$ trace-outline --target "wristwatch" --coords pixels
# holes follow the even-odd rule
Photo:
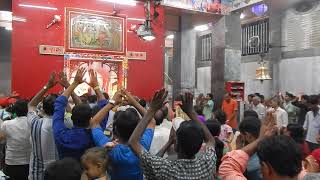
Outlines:
[[[109,99],[109,103],[113,105],[115,105],[115,101],[111,99],[110,101]]]

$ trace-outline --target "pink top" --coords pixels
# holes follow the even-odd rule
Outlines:
[[[247,180],[247,179],[243,174],[246,169],[249,158],[248,154],[241,150],[233,150],[235,151],[228,152],[222,159],[222,164],[220,165],[219,172],[219,176],[224,180]]]
[[[224,180],[247,180],[247,179],[243,174],[246,169],[249,158],[248,154],[241,150],[233,150],[235,151],[228,152],[222,159],[222,164],[220,165],[219,172],[219,176]],[[298,176],[298,180],[302,180],[305,175],[306,175],[306,171],[304,170],[302,170]]]
[[[229,142],[231,140],[230,137],[230,133],[232,137],[233,132],[232,128],[228,125],[227,124],[223,124],[222,126],[221,124],[221,131],[219,137],[220,140],[225,142]]]

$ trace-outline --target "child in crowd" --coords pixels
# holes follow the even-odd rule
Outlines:
[[[200,121],[203,123],[205,123],[206,120],[204,115],[203,112],[203,107],[201,106],[198,105],[194,106],[194,108],[195,110],[198,115],[199,122]]]
[[[81,162],[84,170],[81,180],[108,180],[107,172],[108,162],[109,159],[107,154],[107,150],[104,148],[98,147],[88,149],[85,153],[81,158]]]
[[[221,110],[218,110],[214,112],[214,118],[220,122],[221,124],[221,132],[219,136],[219,139],[224,142],[229,143],[232,141],[233,137],[233,132],[232,128],[228,125],[226,123],[227,117],[225,113]]]
[[[224,154],[228,152],[228,149],[227,144],[225,147],[225,143],[218,138],[221,133],[221,125],[219,121],[215,120],[210,120],[205,122],[206,125],[209,130],[214,138],[215,138],[215,142],[216,144],[215,149],[217,157],[217,159],[216,166],[218,170],[220,165],[221,164],[221,160]]]

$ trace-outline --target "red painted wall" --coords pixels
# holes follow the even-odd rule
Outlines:
[[[63,56],[50,56],[40,55],[38,49],[39,45],[53,45],[64,46],[64,7],[70,7],[94,10],[108,12],[112,12],[113,4],[99,0],[13,0],[13,15],[24,18],[28,21],[20,22],[14,21],[13,25],[12,40],[12,90],[18,92],[24,97],[31,97],[45,84],[51,71],[62,71],[63,67]],[[128,32],[127,36],[128,40],[127,47],[128,51],[142,51],[147,52],[147,61],[129,60],[128,85],[128,90],[137,96],[149,99],[155,91],[163,86],[163,62],[164,32],[164,10],[159,7],[158,11],[160,15],[156,21],[153,21],[153,28],[157,38],[151,42],[146,42],[138,38],[136,33]],[[135,6],[116,5],[121,14],[125,14],[130,18],[145,18],[143,4],[140,3]],[[18,4],[28,4],[55,7],[59,9],[55,11],[22,7]],[[58,25],[54,25],[48,30],[45,28],[50,22],[55,14],[62,15],[63,22]],[[139,24],[141,21],[128,20],[128,28],[133,24]],[[57,91],[59,87],[54,90]]]

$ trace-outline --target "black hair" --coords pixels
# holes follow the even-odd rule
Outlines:
[[[263,94],[262,96],[261,94],[257,97],[259,97],[261,102],[264,102],[265,98]]]
[[[203,106],[198,105],[194,106],[194,108],[195,112],[199,115],[203,115]]]
[[[185,121],[180,124],[180,126],[176,132],[177,142],[177,149],[178,153],[181,153],[186,156],[187,159],[192,159],[195,155],[200,149],[202,145],[204,137],[202,128],[195,122],[193,121]]]
[[[221,163],[221,160],[223,156],[224,143],[217,137],[220,135],[221,129],[221,125],[219,121],[215,120],[209,120],[205,122],[205,123],[211,134],[215,139],[215,144],[216,142],[215,149],[217,158],[216,167],[218,169]]]
[[[128,141],[133,132],[137,125],[140,119],[140,118],[136,110],[132,108],[129,108],[124,111],[117,111],[114,116],[113,131],[114,134],[118,137],[125,141]]]
[[[287,128],[287,131],[291,132],[290,133],[290,137],[296,142],[300,144],[303,144],[304,142],[304,130],[302,126],[298,124],[288,124]]]
[[[254,94],[250,94],[247,96],[253,98],[255,95]]]
[[[139,102],[139,103],[142,107],[146,108],[147,103],[146,102],[144,99],[140,99]]]
[[[91,107],[87,104],[78,104],[80,105],[75,105],[72,110],[72,114],[71,118],[73,122],[73,123],[76,127],[87,128],[89,126],[89,122],[92,116],[92,111]]]
[[[52,116],[54,112],[54,105],[55,101],[58,96],[57,94],[50,94],[44,98],[42,102],[43,104],[43,109],[45,113],[46,114],[50,116]]]
[[[302,95],[301,98],[307,101],[308,101],[309,97],[308,95]]]
[[[157,126],[161,124],[162,124],[163,120],[167,117],[168,113],[168,108],[165,106],[163,107],[157,111],[155,115],[154,114],[154,118],[156,122],[156,124]]]
[[[205,124],[208,128],[212,135],[213,136],[215,137],[220,135],[221,129],[221,123],[217,120],[209,120],[205,122]]]
[[[13,112],[19,117],[23,116],[27,116],[28,110],[28,101],[21,99],[19,100],[18,100],[14,103],[13,108]]]
[[[80,98],[83,104],[84,103],[88,103],[88,94],[82,94],[84,95],[80,96]]]
[[[99,106],[98,105],[94,105],[92,108],[92,117],[94,117],[100,110]]]
[[[108,100],[110,99],[109,95],[105,92],[103,92],[104,97]]]
[[[252,117],[259,118],[258,114],[256,114],[258,113],[252,110],[248,110],[244,111],[244,116],[243,114],[244,118],[248,117]]]
[[[287,92],[285,93],[288,97],[292,98],[296,97],[291,93]]]
[[[95,95],[92,95],[88,96],[88,102],[91,103],[96,103],[97,101],[97,96]]]
[[[317,95],[311,95],[310,97],[309,95],[308,103],[315,105],[319,103],[318,99],[319,101],[319,96]]]
[[[212,93],[208,93],[207,95],[209,96],[211,100],[214,98]]]
[[[64,158],[66,159],[59,160],[52,163],[48,165],[48,166],[45,170],[44,176],[44,180],[77,180],[81,179],[82,171],[81,166],[79,162],[71,158]]]
[[[217,120],[223,125],[224,124],[226,124],[227,117],[225,112],[224,112],[220,109],[214,112],[215,118]]]
[[[248,116],[250,117],[245,117],[244,120],[240,122],[239,127],[239,131],[242,133],[248,133],[255,137],[256,139],[259,136],[261,124],[261,121],[256,117]]]
[[[282,135],[280,136],[276,136],[270,137],[260,142],[257,149],[257,154],[260,160],[260,162],[264,162],[270,164],[276,173],[280,176],[284,176],[293,178],[297,176],[301,172],[302,168],[302,151],[300,147],[295,143],[293,139],[287,136]]]
[[[89,161],[93,164],[97,164],[100,163],[102,164],[102,168],[106,171],[107,170],[108,162],[109,159],[107,153],[107,149],[102,147],[94,147],[89,149],[82,155],[81,160],[82,161]]]

